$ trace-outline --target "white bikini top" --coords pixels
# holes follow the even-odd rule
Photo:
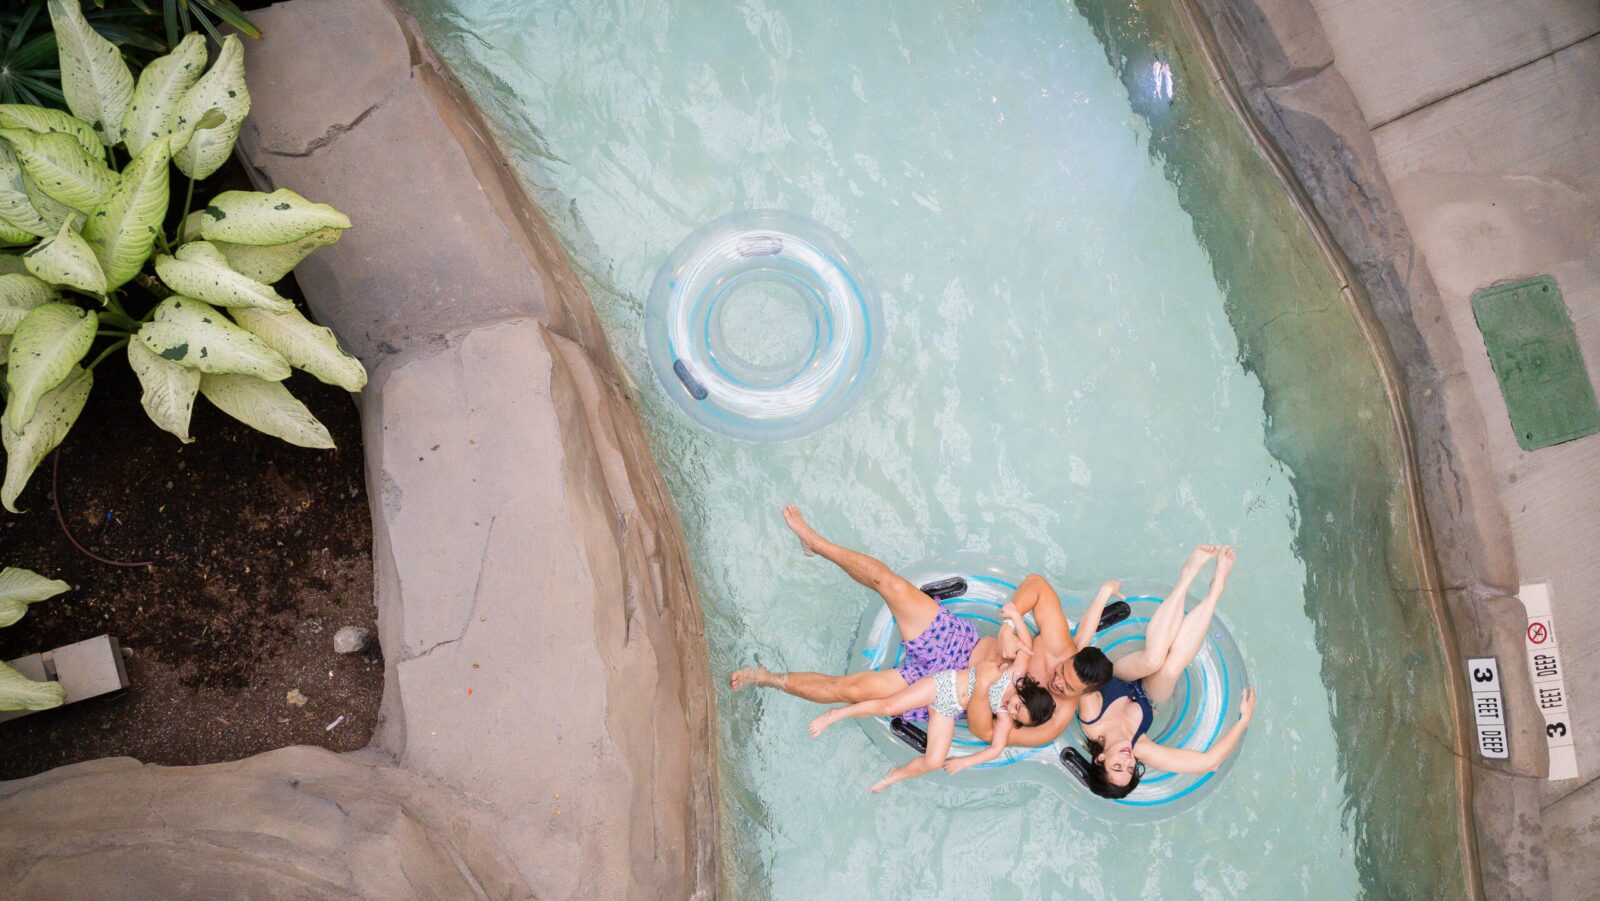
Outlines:
[[[1003,695],[1012,682],[1012,672],[1008,669],[989,687],[988,698],[992,713],[999,714],[1003,706]]]

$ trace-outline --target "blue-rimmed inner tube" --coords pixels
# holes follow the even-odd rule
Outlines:
[[[881,343],[879,305],[852,251],[838,235],[813,220],[778,210],[755,210],[728,215],[702,226],[680,243],[660,269],[646,303],[645,334],[651,366],[674,402],[702,426],[744,441],[790,440],[812,432],[837,419],[856,401],[873,370]]]
[[[1126,798],[1114,801],[1093,796],[1073,771],[1070,750],[1082,750],[1083,734],[1076,720],[1056,743],[1038,748],[1010,747],[992,762],[974,767],[953,778],[939,772],[927,777],[966,787],[996,786],[1018,780],[1034,782],[1053,790],[1077,809],[1107,821],[1132,824],[1158,821],[1188,811],[1215,790],[1232,764],[1232,756],[1215,773],[1175,774],[1148,769],[1138,788]],[[1220,616],[1214,617],[1206,642],[1167,702],[1156,707],[1150,738],[1171,747],[1206,751],[1236,718],[1240,694],[1247,683],[1243,659]],[[1019,586],[1021,575],[1005,563],[974,555],[960,554],[925,561],[902,570],[903,575],[985,636],[999,632],[999,610]],[[1124,580],[1128,609],[1123,619],[1101,628],[1095,643],[1114,660],[1142,648],[1145,626],[1170,587],[1152,582]],[[901,636],[887,607],[874,603],[863,616],[848,669],[853,672],[892,668],[901,661]],[[871,739],[897,766],[921,755],[919,726],[883,718],[856,719]],[[1059,591],[1065,612],[1074,627],[1093,592]],[[951,750],[954,755],[972,754],[987,745],[969,733],[959,722]]]

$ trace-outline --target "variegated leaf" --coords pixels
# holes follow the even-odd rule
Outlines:
[[[56,133],[42,134],[16,129],[0,130],[0,134],[12,147],[24,171],[45,194],[70,208],[82,212],[91,210],[117,182],[117,175],[101,160],[84,153],[82,148],[72,136]]]
[[[83,237],[73,230],[71,222],[63,223],[57,234],[28,250],[23,256],[29,272],[51,284],[67,286],[88,293],[104,295],[107,289],[106,278],[93,250]]]
[[[200,391],[212,403],[224,412],[251,427],[295,445],[308,448],[331,449],[335,446],[326,428],[279,382],[262,380],[241,375],[218,375],[208,374],[202,377]]]
[[[61,300],[59,289],[26,272],[0,275],[0,334],[11,334],[31,310],[48,303]]]
[[[7,428],[18,430],[33,417],[43,395],[62,383],[88,351],[95,337],[98,321],[97,314],[68,304],[51,303],[42,305],[27,313],[15,330],[9,352],[6,378],[8,398],[4,422]]]
[[[153,61],[140,73],[128,113],[123,122],[123,138],[130,152],[137,155],[153,142],[170,134],[174,113],[183,97],[195,84],[204,70],[207,56],[205,38],[197,32],[192,32],[183,38],[172,52]]]
[[[323,228],[347,229],[352,225],[347,216],[328,205],[309,201],[289,189],[279,189],[268,194],[250,191],[228,191],[218,195],[203,210],[201,233],[205,239],[257,246],[279,245],[295,241]]]
[[[354,392],[360,391],[367,383],[367,374],[360,361],[342,349],[332,330],[309,321],[296,310],[280,313],[257,309],[242,308],[229,311],[237,323],[257,336],[287,360],[291,366],[306,371],[321,381]]]
[[[52,227],[34,207],[27,192],[27,187],[22,167],[9,143],[0,139],[0,220],[11,227],[39,237],[47,237],[54,234],[60,224]]]
[[[293,310],[293,304],[267,285],[255,281],[232,270],[221,252],[206,241],[194,241],[178,247],[175,256],[156,255],[155,268],[162,281],[176,293],[199,299],[216,306],[233,307],[256,307],[283,312]]]
[[[38,238],[30,232],[13,226],[7,221],[0,219],[0,246],[11,247],[22,247],[34,243]]]
[[[30,203],[49,229],[49,235],[54,235],[66,222],[73,221],[81,214],[46,194],[25,171],[23,177],[24,190]]]
[[[334,228],[321,228],[295,241],[280,245],[256,246],[219,241],[211,242],[224,256],[232,269],[260,283],[273,284],[282,279],[315,250],[336,243],[342,235],[342,230]]]
[[[246,86],[242,44],[237,35],[228,35],[224,40],[219,55],[209,70],[183,96],[174,109],[169,128],[173,135],[174,163],[185,174],[197,179],[209,177],[227,160],[250,108],[250,97]],[[201,128],[201,119],[210,110],[220,110],[225,120],[213,127]]]
[[[49,0],[48,5],[59,51],[61,83],[68,107],[74,115],[94,126],[102,144],[112,146],[121,141],[121,126],[133,97],[134,79],[118,48],[96,32],[83,16],[77,0]]]
[[[47,681],[41,682],[32,680],[7,664],[0,663],[0,711],[35,711],[58,707],[65,703],[66,693],[65,688],[59,681]]]
[[[179,438],[184,444],[194,440],[188,433],[194,401],[200,384],[201,372],[164,359],[153,352],[141,341],[129,342],[127,349],[130,366],[139,379],[143,390],[141,403],[150,418],[155,424]]]
[[[274,381],[285,379],[291,373],[287,362],[258,338],[231,322],[219,311],[204,302],[189,297],[173,296],[162,302],[155,310],[153,320],[142,327],[136,336],[152,351],[164,359],[206,373],[238,373]]]
[[[92,386],[92,372],[75,365],[66,379],[39,400],[36,411],[19,431],[0,424],[0,436],[7,454],[4,482],[0,487],[0,505],[11,512],[18,512],[15,502],[40,461],[62,441],[81,412]]]
[[[34,202],[27,197],[27,184],[22,173],[22,164],[8,142],[0,141],[0,221],[7,226],[39,238],[47,238],[56,233],[34,207]]]
[[[23,617],[29,604],[39,602],[69,590],[71,586],[64,581],[47,578],[29,570],[15,567],[5,567],[0,573],[0,627],[10,626]]]
[[[88,123],[63,111],[24,104],[0,104],[0,129],[18,128],[40,133],[62,133],[72,135],[90,155],[103,156],[104,149],[94,128]]]
[[[149,257],[166,215],[169,199],[169,158],[167,138],[163,137],[146,146],[126,167],[117,184],[90,214],[82,233],[105,274],[108,289],[115,289],[134,278]]]

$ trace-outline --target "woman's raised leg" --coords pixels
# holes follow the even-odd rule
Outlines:
[[[940,607],[934,600],[879,560],[828,541],[810,527],[794,504],[790,504],[783,511],[784,520],[794,532],[807,552],[818,554],[838,566],[855,581],[872,589],[882,596],[895,619],[903,639],[909,641],[921,635],[938,615]]]
[[[1206,563],[1218,554],[1220,549],[1215,545],[1201,544],[1194,549],[1182,567],[1179,580],[1151,618],[1146,628],[1145,643],[1141,650],[1117,660],[1114,665],[1115,676],[1126,681],[1134,681],[1158,672],[1168,656],[1184,617],[1184,608],[1190,586]]]
[[[1203,646],[1217,605],[1236,557],[1234,550],[1224,545],[1217,554],[1217,565],[1208,593],[1196,608],[1183,617],[1163,663],[1155,673],[1145,678],[1144,687],[1152,702],[1159,704],[1170,698],[1177,682]]]

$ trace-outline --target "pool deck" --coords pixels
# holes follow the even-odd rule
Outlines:
[[[1519,449],[1469,301],[1474,290],[1546,273],[1556,278],[1570,312],[1591,379],[1600,390],[1600,119],[1600,5],[1586,0],[1456,0],[1444,5],[1417,0],[1204,0],[1202,6],[1245,93],[1365,284],[1406,383],[1423,486],[1461,656],[1493,651],[1504,669],[1513,746],[1510,766],[1473,760],[1475,823],[1485,891],[1490,897],[1587,898],[1600,878],[1600,612],[1591,596],[1600,579],[1600,433],[1530,453]],[[1521,611],[1489,597],[1548,582],[1576,742],[1577,779],[1544,779],[1542,715],[1528,704],[1531,681],[1522,647],[1506,633],[1522,626]],[[1339,192],[1357,193],[1376,253],[1368,255],[1341,210]],[[1430,469],[1429,454],[1442,448],[1453,457],[1444,470]],[[1398,298],[1408,316],[1384,307]],[[1439,498],[1441,483],[1459,496]]]

